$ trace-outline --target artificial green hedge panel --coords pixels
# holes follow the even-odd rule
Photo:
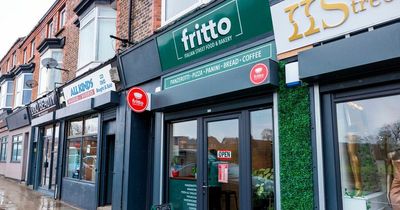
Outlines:
[[[279,108],[279,135],[280,149],[281,205],[283,210],[313,210],[313,186],[312,163],[311,128],[310,100],[308,87],[304,84],[301,86],[293,88],[286,88],[285,79],[284,63],[280,63],[280,86],[278,91],[279,101],[278,110]]]

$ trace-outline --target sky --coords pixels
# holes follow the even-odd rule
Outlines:
[[[0,7],[0,59],[4,56],[17,39],[17,38],[27,36],[40,20],[55,1],[56,0],[16,0],[6,1],[2,0]]]

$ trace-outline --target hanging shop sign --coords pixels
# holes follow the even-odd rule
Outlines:
[[[167,89],[205,78],[229,71],[234,70],[247,65],[257,63],[261,61],[272,57],[272,44],[268,43],[230,56],[224,58],[198,67],[190,70],[168,76],[163,79],[163,88]]]
[[[29,109],[31,114],[32,119],[55,110],[56,109],[58,105],[56,92],[54,91],[49,94],[33,102],[29,105]]]
[[[107,92],[116,90],[115,84],[112,82],[110,74],[111,65],[108,65],[75,82],[63,88],[63,94],[65,98],[66,104],[68,106],[82,101],[102,94]]]
[[[277,45],[277,53],[279,54],[306,46],[353,32],[368,28],[375,25],[399,18],[400,14],[399,10],[400,6],[400,1],[396,0],[350,0],[352,1],[338,0],[331,1],[323,0],[285,0],[271,7],[274,29],[275,38]]]
[[[254,38],[258,36],[272,31],[272,23],[269,5],[269,1],[265,0],[230,0],[218,5],[199,16],[158,37],[157,41],[161,63],[163,71],[180,65],[233,46],[241,42]]]
[[[138,87],[134,87],[130,89],[127,95],[127,102],[130,108],[135,112],[139,113],[143,112],[148,109],[150,103],[148,94],[142,89]]]

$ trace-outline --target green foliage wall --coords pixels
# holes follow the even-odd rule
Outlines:
[[[278,107],[279,119],[280,164],[281,188],[281,205],[283,210],[313,210],[313,182],[312,159],[311,132],[311,122],[310,103],[309,88],[305,85],[293,88],[287,88],[285,84],[285,77],[284,64],[280,62],[280,86],[278,91],[279,103]]]

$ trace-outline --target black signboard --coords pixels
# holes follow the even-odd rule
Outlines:
[[[45,114],[55,110],[56,108],[57,110],[58,104],[57,95],[55,91],[54,91],[28,105],[31,113],[31,117],[34,118],[38,117]]]
[[[6,118],[11,112],[11,110],[5,109],[0,115],[0,128],[3,128],[7,126]]]

